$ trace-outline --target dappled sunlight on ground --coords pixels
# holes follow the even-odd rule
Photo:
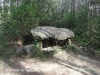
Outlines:
[[[1,61],[0,70],[0,72],[1,70],[0,75],[99,75],[100,73],[100,64],[99,66],[100,62],[99,61],[88,58],[80,55],[76,55],[72,53],[66,53],[66,51],[61,51],[57,52],[53,57],[47,59],[33,58],[14,58],[6,60]]]

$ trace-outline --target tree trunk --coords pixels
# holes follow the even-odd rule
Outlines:
[[[72,0],[71,7],[71,12],[73,17],[75,17],[75,0]]]

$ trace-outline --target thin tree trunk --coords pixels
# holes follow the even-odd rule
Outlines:
[[[16,1],[17,8],[19,6],[19,2],[21,1],[17,0]]]
[[[75,0],[72,0],[71,7],[72,16],[75,18]]]

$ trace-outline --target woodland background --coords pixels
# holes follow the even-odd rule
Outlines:
[[[66,28],[70,29],[75,33],[75,37],[73,38],[73,42],[79,45],[85,46],[83,45],[89,45],[94,48],[94,49],[100,53],[100,17],[100,0],[0,0],[0,46],[1,44],[0,48],[6,44],[7,42],[15,40],[24,35],[28,34],[28,31],[33,28],[37,26],[52,26]]]

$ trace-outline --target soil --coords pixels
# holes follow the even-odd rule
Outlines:
[[[87,57],[77,54],[77,55],[73,53],[68,53],[64,50],[59,50],[58,52],[53,55],[54,56],[47,59],[33,58],[24,58],[16,57],[6,60],[0,60],[0,75],[100,75],[100,63],[99,59],[93,57],[91,58]]]

